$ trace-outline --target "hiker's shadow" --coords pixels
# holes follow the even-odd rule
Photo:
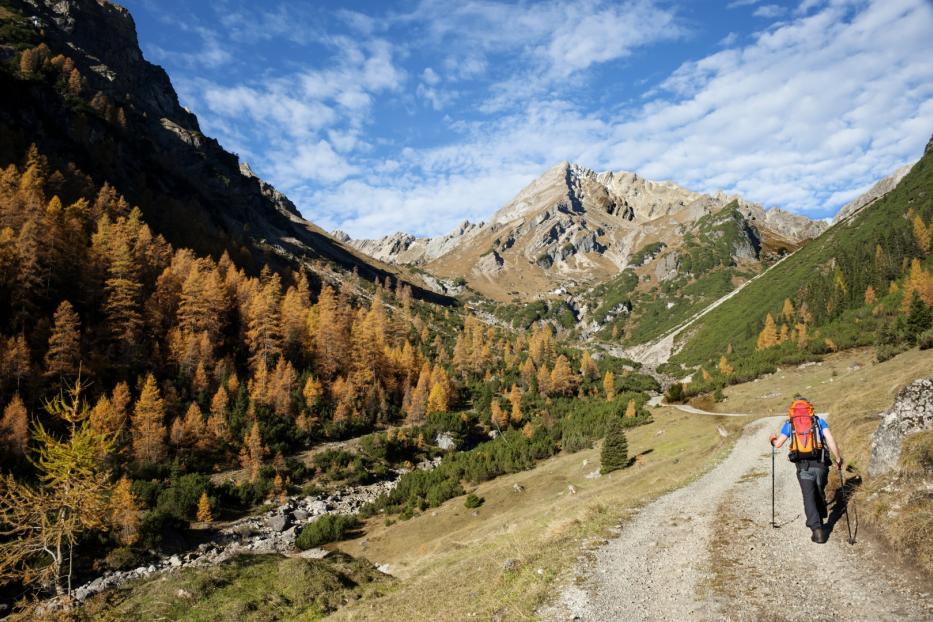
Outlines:
[[[850,544],[855,544],[858,528],[858,518],[854,504],[848,503],[855,491],[862,484],[861,476],[855,475],[845,481],[845,485],[837,488],[831,503],[831,508],[823,530],[828,541],[837,523],[848,513],[848,522],[846,526]]]

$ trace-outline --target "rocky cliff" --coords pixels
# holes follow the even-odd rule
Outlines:
[[[0,166],[19,159],[32,142],[64,164],[71,161],[100,184],[110,183],[133,204],[139,205],[147,222],[174,244],[217,255],[225,251],[250,270],[267,263],[285,271],[318,259],[342,270],[356,269],[365,278],[384,278],[396,271],[365,258],[304,219],[289,199],[254,174],[215,140],[202,134],[196,117],[181,106],[165,70],[147,61],[140,50],[132,16],[124,7],[102,0],[3,0],[0,85],[4,94],[0,107]],[[38,58],[35,72],[22,72],[20,60],[27,49]],[[416,288],[416,295],[433,296]]]
[[[871,455],[868,472],[872,476],[877,476],[897,468],[900,460],[903,441],[907,437],[933,428],[933,378],[922,378],[913,382],[899,392],[892,407],[882,414],[882,421],[872,436],[870,445]]]

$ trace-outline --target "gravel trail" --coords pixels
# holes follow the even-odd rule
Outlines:
[[[772,417],[750,423],[728,458],[698,480],[647,505],[632,521],[622,524],[619,537],[599,548],[593,557],[579,567],[577,584],[565,587],[554,604],[539,612],[544,621],[698,620],[813,621],[824,620],[933,620],[932,587],[884,560],[886,556],[863,537],[853,546],[848,544],[844,515],[824,545],[810,543],[794,469],[781,450],[776,458],[776,499],[778,529],[771,528],[771,457],[766,438],[784,418]]]

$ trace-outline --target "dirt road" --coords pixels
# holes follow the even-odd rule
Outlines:
[[[854,545],[848,545],[845,518],[836,523],[826,545],[812,543],[802,515],[802,504],[793,466],[780,451],[776,461],[777,530],[771,527],[771,455],[766,436],[783,418],[773,417],[750,423],[731,454],[713,470],[686,487],[669,494],[646,506],[633,520],[621,526],[620,536],[595,551],[594,555],[577,569],[577,580],[564,588],[555,604],[540,612],[543,620],[621,621],[628,620],[753,620],[757,621],[874,620],[933,620],[932,588],[885,560],[885,554],[863,537]]]

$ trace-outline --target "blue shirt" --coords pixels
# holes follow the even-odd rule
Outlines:
[[[792,425],[790,420],[786,421],[781,429],[781,434],[786,437],[790,437],[792,434]],[[828,424],[821,417],[815,416],[818,428],[821,436],[824,431],[829,429]]]

